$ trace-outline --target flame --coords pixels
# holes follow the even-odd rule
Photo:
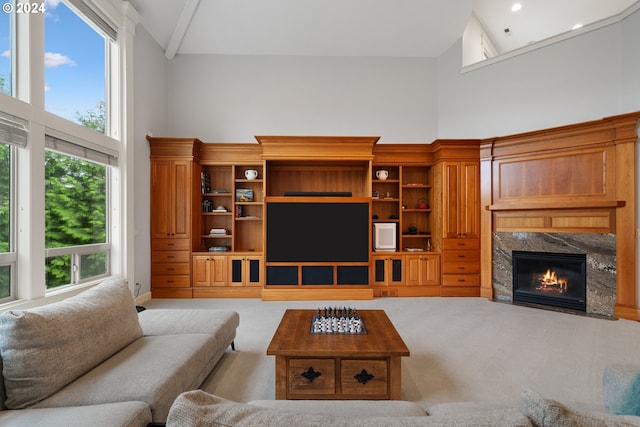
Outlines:
[[[551,269],[547,269],[546,273],[540,276],[540,285],[536,290],[545,291],[555,291],[561,293],[566,293],[568,286],[568,280],[565,278],[558,278],[557,274],[553,271]]]

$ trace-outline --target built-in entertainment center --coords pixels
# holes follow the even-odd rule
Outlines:
[[[148,137],[151,148],[151,196],[152,296],[186,298],[213,297],[253,297],[267,300],[324,299],[370,299],[376,296],[420,296],[443,295],[478,296],[480,287],[473,262],[452,267],[447,263],[447,239],[478,239],[477,230],[462,231],[479,212],[466,212],[459,182],[451,179],[452,170],[466,162],[475,165],[478,173],[479,144],[477,140],[436,141],[431,144],[378,144],[377,136],[256,136],[258,143],[204,143],[196,139]],[[444,286],[445,272],[455,267],[456,281]],[[463,193],[479,193],[478,178]],[[383,234],[386,238],[385,247],[377,247]]]

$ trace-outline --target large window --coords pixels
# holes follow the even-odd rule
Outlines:
[[[46,269],[47,289],[63,285],[80,283],[85,280],[105,275],[109,272],[108,256],[110,248],[108,238],[109,166],[48,149],[45,153],[45,244],[47,250]],[[47,136],[47,144],[56,147],[61,145],[63,149],[75,146]],[[85,150],[78,146],[79,151]]]
[[[10,258],[12,250],[12,227],[13,209],[11,185],[12,183],[12,147],[6,144],[0,143],[0,301],[4,301],[12,296],[12,259]]]
[[[48,291],[65,292],[61,287],[91,282],[121,270],[131,255],[121,248],[124,237],[111,231],[122,230],[127,219],[122,202],[130,185],[126,175],[117,165],[118,157],[125,152],[120,136],[128,134],[115,119],[131,116],[120,109],[125,97],[119,88],[124,75],[132,77],[132,70],[119,62],[133,46],[133,33],[125,31],[118,35],[120,23],[128,22],[129,12],[124,12],[112,2],[100,0],[35,0],[39,10],[29,13],[5,12],[22,4],[16,0],[3,0],[6,6],[0,14],[0,303],[16,300],[13,304],[22,305],[20,300],[47,297]],[[113,250],[117,251],[118,257],[111,256]]]
[[[13,23],[13,14],[0,12],[0,93],[3,93],[11,95],[12,91],[11,90],[12,83],[11,79],[12,61],[12,45]]]
[[[92,125],[94,118],[105,114],[105,86],[107,78],[106,64],[107,38],[84,20],[73,10],[64,3],[49,1],[45,18],[45,103],[47,111],[77,123],[97,130],[102,133],[106,132],[104,126],[97,128]]]

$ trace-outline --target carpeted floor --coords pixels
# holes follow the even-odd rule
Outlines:
[[[602,373],[605,366],[614,363],[634,363],[640,365],[640,322],[602,319],[493,302],[478,298],[381,298],[368,301],[312,301],[266,302],[256,299],[197,299],[189,300],[155,299],[143,304],[148,308],[218,308],[235,310],[241,315],[235,343],[236,351],[229,350],[203,385],[204,390],[228,399],[245,402],[257,399],[274,399],[274,357],[266,355],[266,349],[286,308],[311,308],[338,306],[384,309],[411,351],[411,356],[402,360],[402,396],[404,400],[420,402],[425,408],[437,403],[457,401],[487,401],[518,402],[520,389],[529,387],[549,397],[563,401],[602,406]]]

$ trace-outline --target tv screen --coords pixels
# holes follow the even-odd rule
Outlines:
[[[267,204],[266,221],[266,254],[267,262],[367,262],[369,254],[369,204],[360,202],[348,203],[322,202],[271,202]]]

